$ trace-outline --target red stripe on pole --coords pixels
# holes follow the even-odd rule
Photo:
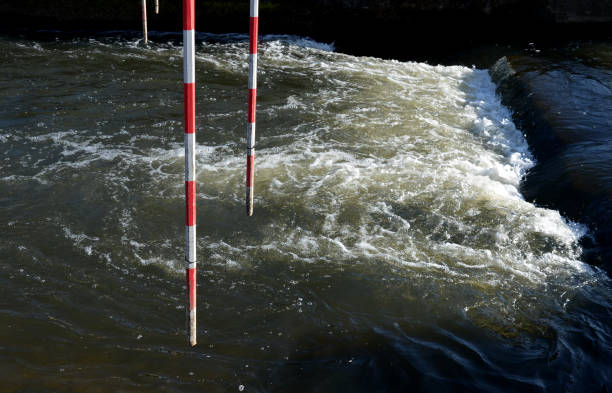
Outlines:
[[[188,295],[189,311],[193,310],[196,306],[196,268],[188,269],[190,268],[186,269],[186,274],[188,291]]]
[[[258,36],[258,17],[251,17],[250,20],[250,25],[249,34],[250,38],[249,53],[252,54],[256,54],[257,52]]]
[[[185,181],[186,211],[186,226],[192,226],[196,225],[196,196],[195,198],[196,185],[195,181]]]
[[[247,158],[247,165],[246,182],[246,186],[248,187],[252,187],[254,182],[254,156],[252,155],[248,155]]]
[[[184,83],[184,104],[185,126],[185,133],[195,133],[195,83]]]
[[[248,122],[251,123],[255,123],[256,119],[256,93],[257,89],[249,89],[248,108]]]
[[[195,0],[183,0],[183,30],[190,30],[194,29],[195,21]]]

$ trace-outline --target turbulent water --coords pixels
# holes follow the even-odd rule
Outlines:
[[[198,324],[199,346],[188,348],[184,334],[184,170],[181,48],[175,36],[158,34],[146,48],[135,39],[107,38],[42,41],[2,38],[0,44],[0,391],[320,392],[431,391],[605,391],[612,386],[612,283],[603,272],[581,261],[580,237],[590,235],[584,226],[525,200],[518,190],[522,178],[535,161],[520,130],[516,129],[486,70],[380,60],[334,53],[332,46],[290,36],[265,36],[260,47],[254,218],[244,213],[248,37],[236,35],[199,35],[196,51],[197,94]]]

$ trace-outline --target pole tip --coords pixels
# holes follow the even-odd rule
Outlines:
[[[248,217],[253,216],[253,202],[254,196],[253,187],[247,187],[246,198],[246,212]]]
[[[197,327],[196,318],[196,309],[194,308],[188,312],[187,333],[188,342],[191,347],[195,346],[197,343],[197,332],[196,325]]]

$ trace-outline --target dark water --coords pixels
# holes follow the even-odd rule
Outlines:
[[[329,46],[296,37],[266,36],[261,46],[255,217],[247,219],[243,207],[245,158],[247,37],[201,35],[197,50],[198,151],[198,347],[188,348],[184,335],[182,59],[174,36],[157,35],[146,49],[136,40],[107,38],[48,41],[1,39],[0,46],[0,391],[12,392],[48,391],[273,392],[483,391],[549,392],[607,391],[612,383],[612,285],[606,273],[584,262],[581,240],[590,233],[584,222],[526,201],[520,191],[521,179],[539,164],[497,94],[487,70],[396,62],[334,53]]]
[[[497,64],[496,74],[502,81],[501,90],[507,104],[515,110],[515,118],[525,130],[530,145],[536,154],[537,164],[530,171],[522,185],[522,192],[529,200],[536,200],[540,205],[558,208],[563,215],[582,222],[589,226],[591,236],[584,238],[585,256],[592,263],[612,271],[612,155],[612,117],[609,112],[612,107],[612,44],[596,42],[575,42],[563,48],[537,50],[534,45],[528,53],[513,56]],[[504,64],[512,69],[513,76],[503,75]]]

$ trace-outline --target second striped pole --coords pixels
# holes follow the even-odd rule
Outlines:
[[[147,19],[146,0],[142,0],[142,16],[143,30],[143,34],[144,44],[148,44],[148,36]]]
[[[183,46],[184,68],[184,104],[185,126],[185,175],[186,229],[186,248],[185,253],[187,293],[186,306],[187,328],[187,336],[189,344],[193,346],[197,344],[196,331],[196,199],[195,166],[195,65],[195,0],[183,0]]]
[[[246,211],[248,216],[253,216],[254,180],[254,166],[256,115],[257,81],[257,54],[258,32],[258,8],[259,0],[250,0],[250,25],[249,34],[250,38],[249,47],[249,74],[248,87],[249,91],[248,104],[247,146],[247,161],[246,184]]]

